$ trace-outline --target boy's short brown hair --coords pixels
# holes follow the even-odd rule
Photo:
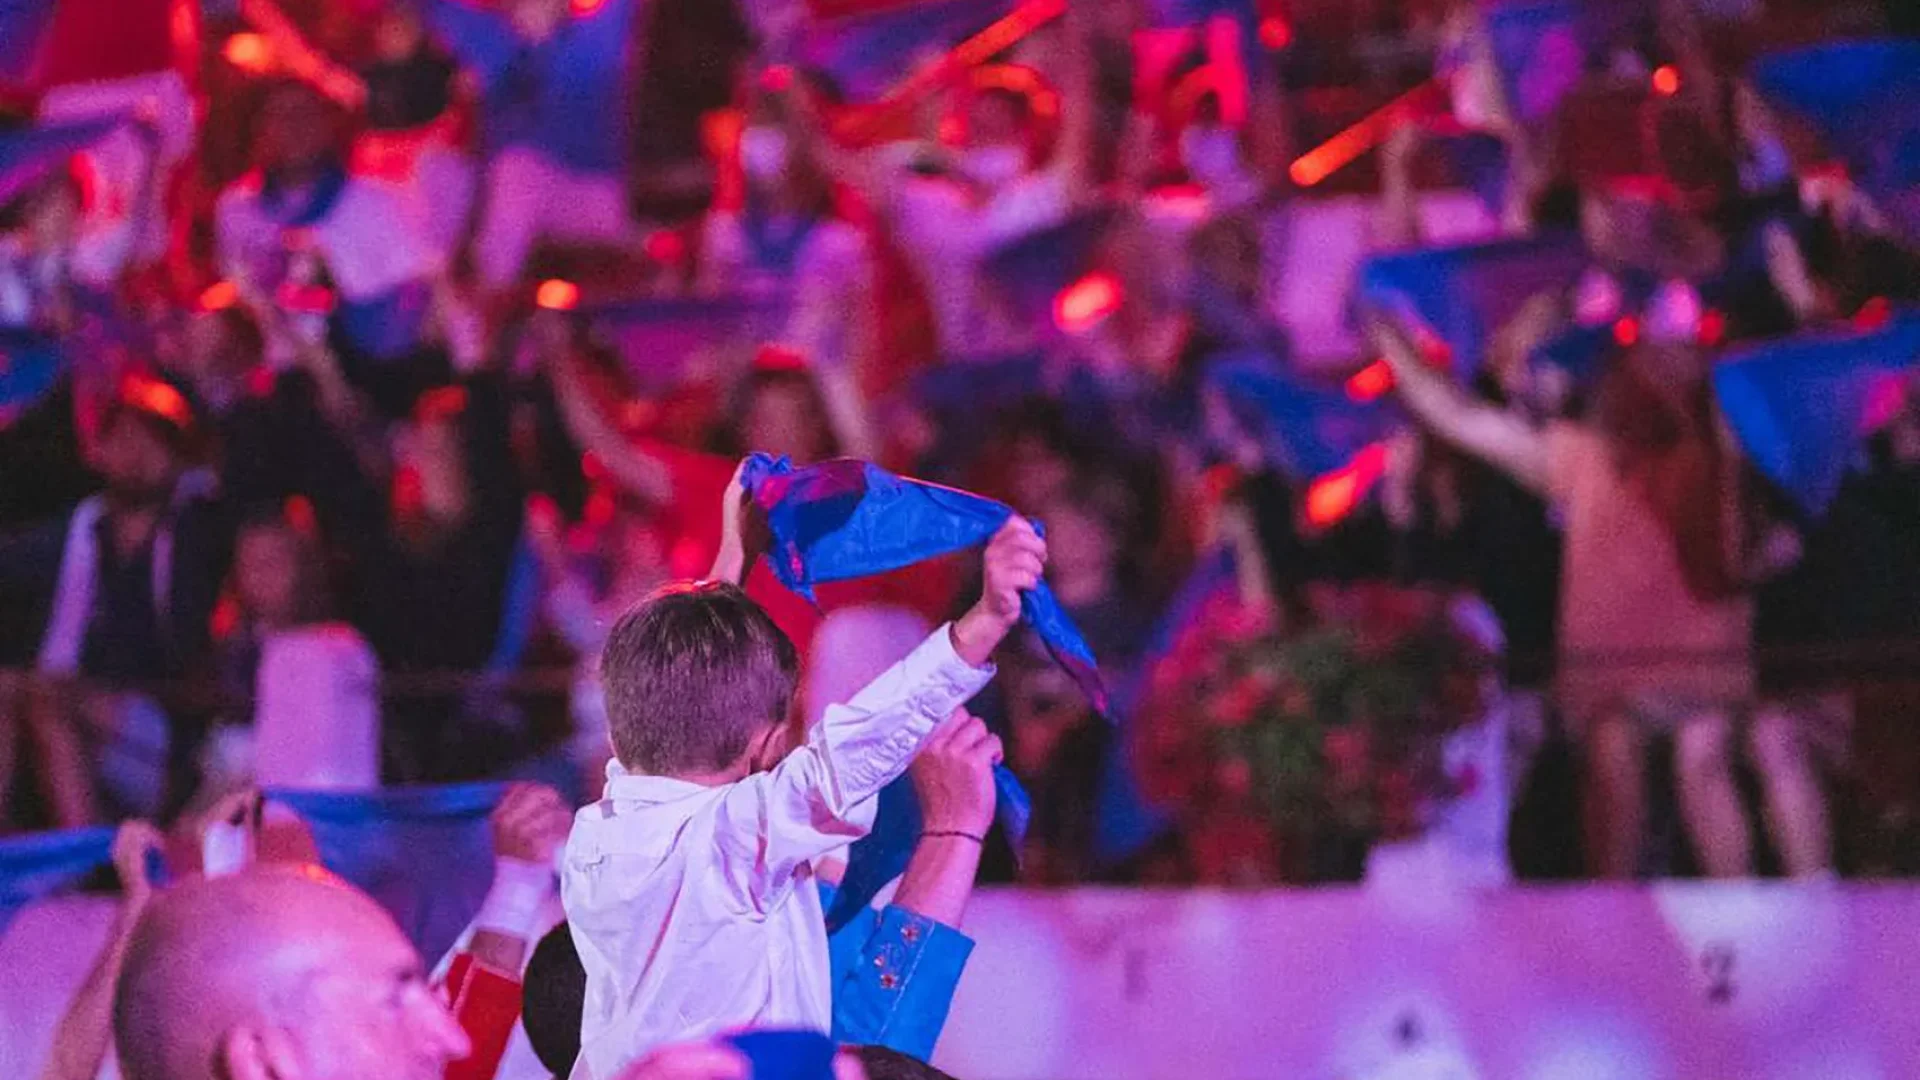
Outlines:
[[[798,660],[794,645],[765,612],[736,585],[702,581],[664,586],[623,615],[610,632],[600,667],[614,752],[625,768],[655,776],[720,772],[738,761],[758,732],[787,719],[797,686]]]

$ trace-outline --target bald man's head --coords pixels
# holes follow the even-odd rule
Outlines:
[[[144,915],[134,934],[115,997],[115,1045],[126,1080],[429,1080],[439,1077],[447,1061],[466,1055],[466,1038],[426,984],[417,954],[386,913],[360,892],[317,869],[261,869],[232,877],[187,882],[163,894]]]

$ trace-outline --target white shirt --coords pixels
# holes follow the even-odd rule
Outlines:
[[[702,244],[702,282],[711,293],[787,298],[791,306],[782,326],[775,331],[778,342],[795,348],[818,364],[840,369],[860,355],[870,325],[873,276],[870,250],[860,229],[832,217],[818,221],[797,250],[792,273],[785,278],[755,266],[751,245],[741,214],[715,210],[705,220]]]
[[[372,301],[402,286],[425,279],[438,268],[430,245],[416,232],[414,219],[399,200],[383,186],[351,176],[331,210],[308,230],[342,297],[349,302]],[[216,249],[222,271],[230,277],[245,274],[267,289],[277,286],[268,273],[286,247],[285,235],[289,230],[262,208],[259,181],[250,177],[228,188],[219,198],[215,211]]]
[[[578,811],[560,874],[562,899],[586,977],[581,1054],[571,1076],[606,1080],[657,1046],[744,1027],[802,1027],[825,1031],[831,1027],[831,980],[823,910],[810,863],[864,835],[874,821],[874,795],[904,771],[934,727],[991,681],[993,670],[973,668],[957,656],[944,626],[845,705],[830,707],[805,744],[772,769],[720,787],[707,787],[667,777],[635,775],[610,762],[605,799]]]
[[[1065,221],[1073,209],[1064,176],[1057,170],[1030,171],[1011,181],[980,203],[961,185],[945,178],[920,176],[902,170],[890,177],[889,212],[898,240],[926,290],[940,350],[945,358],[999,356],[1033,347],[1035,333],[1000,308],[990,283],[983,280],[982,265],[996,248]]]

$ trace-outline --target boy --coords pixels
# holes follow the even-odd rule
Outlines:
[[[982,596],[975,606],[842,706],[832,707],[796,749],[788,721],[799,665],[792,644],[738,585],[752,561],[742,539],[749,507],[736,480],[727,497],[726,531],[712,581],[668,586],[624,615],[609,635],[601,666],[615,761],[609,764],[606,797],[577,814],[562,868],[562,899],[587,979],[581,1052],[572,1077],[610,1080],[624,1066],[661,1044],[747,1027],[831,1027],[826,927],[810,863],[863,835],[873,822],[875,794],[904,771],[930,733],[992,678],[991,654],[1020,617],[1020,594],[1040,583],[1046,548],[1029,523],[1012,518],[986,547]]]

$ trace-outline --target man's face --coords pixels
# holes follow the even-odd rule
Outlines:
[[[158,435],[137,419],[121,416],[102,431],[94,455],[94,466],[104,480],[109,494],[125,504],[143,504],[165,499],[171,492],[179,473],[179,464],[173,451]]]
[[[469,1039],[428,983],[416,952],[391,921],[369,903],[358,903],[329,914],[330,932],[320,936],[341,946],[329,950],[307,981],[298,1009],[288,1023],[304,1069],[300,1080],[439,1080],[448,1062],[464,1058],[470,1051]]]
[[[304,87],[290,86],[277,89],[267,101],[262,111],[258,148],[261,164],[267,167],[298,170],[315,166],[331,155],[335,148],[334,117],[329,106],[314,92]]]

